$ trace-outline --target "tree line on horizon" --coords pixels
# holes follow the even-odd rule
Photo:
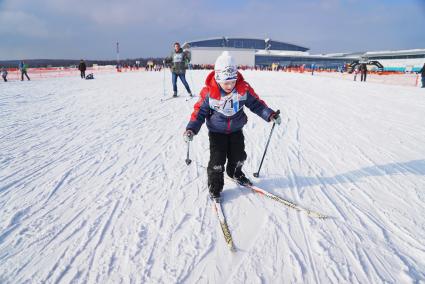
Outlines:
[[[29,68],[35,68],[58,67],[70,67],[72,68],[78,66],[81,60],[71,59],[26,59],[25,62]],[[153,61],[154,63],[158,63],[162,64],[164,58],[136,58],[134,59],[125,59],[118,61],[122,65],[135,65],[137,60],[140,62],[140,66],[146,66],[148,61]],[[93,60],[87,59],[85,61],[88,67],[94,66],[92,64],[103,65],[117,65],[117,60]],[[21,60],[0,60],[0,66],[7,68],[17,68]]]

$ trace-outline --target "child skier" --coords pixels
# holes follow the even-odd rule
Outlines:
[[[193,136],[197,134],[205,120],[209,130],[210,152],[210,158],[207,169],[208,179],[208,187],[211,198],[219,202],[220,200],[220,194],[224,185],[224,166],[227,160],[226,172],[228,176],[234,179],[241,185],[252,184],[242,171],[242,167],[247,157],[245,152],[244,137],[242,130],[243,126],[247,123],[247,117],[243,110],[245,105],[253,112],[265,120],[274,122],[280,124],[281,120],[280,116],[267,106],[265,102],[261,100],[250,85],[246,82],[241,74],[237,71],[237,67],[234,60],[226,50],[216,59],[214,70],[207,76],[204,88],[201,91],[199,101],[194,105],[194,109],[184,134],[184,140],[188,142],[193,140]]]

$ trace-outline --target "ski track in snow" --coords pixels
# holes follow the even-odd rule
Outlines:
[[[283,124],[275,129],[259,179],[253,179],[258,186],[304,207],[332,216],[327,220],[313,219],[229,182],[225,182],[223,208],[238,252],[231,253],[225,244],[218,221],[207,198],[206,171],[209,155],[206,125],[190,144],[191,165],[185,165],[186,147],[181,136],[196,100],[171,99],[164,101],[163,73],[155,72],[100,75],[90,81],[68,78],[2,84],[0,91],[0,263],[0,283],[420,283],[425,280],[425,220],[423,212],[425,205],[425,122],[422,118],[425,107],[425,93],[418,88],[355,82],[301,74],[243,71],[244,76],[269,106],[282,112]],[[244,168],[250,177],[257,169],[272,125],[246,110],[249,120],[244,130],[248,159]],[[188,71],[193,90],[200,92],[207,71]],[[166,73],[166,93],[171,95],[170,74]]]

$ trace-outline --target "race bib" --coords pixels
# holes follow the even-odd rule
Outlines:
[[[225,115],[226,116],[232,116],[238,112],[242,107],[240,104],[240,99],[238,93],[235,91],[225,96],[222,96],[220,100],[218,100],[210,98],[209,100],[210,108]]]
[[[173,61],[174,63],[183,62],[183,53],[176,53],[178,54],[174,54]]]

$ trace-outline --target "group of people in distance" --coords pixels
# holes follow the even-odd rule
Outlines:
[[[21,81],[24,81],[24,77],[27,78],[28,81],[30,81],[30,78],[28,74],[28,66],[23,59],[19,64],[18,67],[19,70],[21,75]],[[85,61],[82,59],[81,58],[78,68],[80,70],[80,74],[82,79],[86,78],[85,72],[87,68]],[[0,74],[4,81],[5,82],[9,81],[8,80],[7,78],[8,74],[8,69],[4,67],[3,66],[0,70]]]
[[[354,81],[356,81],[357,76],[359,72],[361,75],[361,81],[367,82],[366,81],[368,69],[367,71],[367,64],[365,63],[361,63],[361,64],[355,67],[354,72]]]
[[[19,70],[21,74],[21,81],[24,81],[24,76],[28,79],[26,80],[30,80],[30,79],[27,73],[28,66],[24,61],[20,61],[19,65],[18,66]],[[7,80],[8,72],[7,68],[3,67],[2,67],[0,71],[0,73],[5,83],[6,82],[9,80]]]

